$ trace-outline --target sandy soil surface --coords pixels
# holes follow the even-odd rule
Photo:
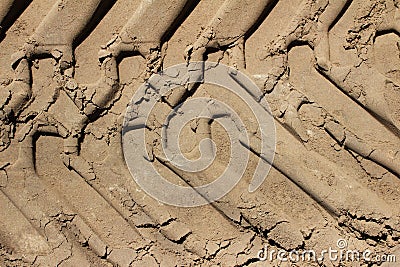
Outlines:
[[[89,0],[0,0],[0,266],[359,266],[400,266],[400,2],[396,0]],[[215,156],[208,167],[195,172],[174,163],[163,146],[168,141],[163,132],[173,129],[172,122],[198,109],[213,113],[206,118],[196,114],[173,136],[178,140],[175,146],[191,164],[212,152]],[[156,73],[182,63],[198,82],[183,82],[161,97],[159,89],[183,73],[170,71],[168,80],[151,80]],[[246,96],[242,97],[222,86],[207,82],[206,69],[207,63],[230,67],[226,74]],[[225,193],[219,199],[211,199],[197,189],[216,180],[226,173],[239,182]],[[233,110],[242,123],[237,134],[248,134],[247,142],[232,136],[223,123],[231,118],[216,110],[215,102],[223,102]],[[193,191],[191,197],[148,183],[155,176]],[[147,117],[140,117],[142,104],[155,98],[155,105]],[[257,86],[254,94],[247,89],[239,74],[251,80]],[[267,171],[254,179],[263,163]],[[189,206],[198,199],[210,204]],[[273,141],[267,149],[262,145],[264,140]],[[138,135],[121,134],[129,128]],[[154,188],[161,189],[154,194],[148,193]],[[270,119],[268,127],[260,121]],[[196,102],[201,97],[209,102]],[[130,101],[136,95],[140,101]],[[147,173],[148,167],[156,173]],[[149,191],[141,185],[147,183]]]

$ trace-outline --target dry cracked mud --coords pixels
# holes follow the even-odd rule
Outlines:
[[[400,0],[50,0],[0,0],[0,266],[320,266],[400,266],[400,253]],[[265,160],[260,144],[262,137],[250,104],[222,87],[202,82],[182,85],[160,99],[146,122],[145,138],[149,164],[153,165],[164,178],[176,184],[195,187],[212,182],[223,172],[231,159],[230,134],[215,119],[197,118],[184,126],[179,137],[179,148],[187,158],[193,160],[200,157],[199,143],[205,138],[213,139],[216,149],[216,158],[207,169],[197,172],[183,171],[169,162],[162,149],[164,121],[173,108],[197,98],[206,97],[224,102],[237,112],[250,138],[243,177],[229,193],[209,204],[196,207],[179,207],[162,203],[148,194],[134,180],[124,158],[121,134],[125,112],[135,91],[155,73],[181,63],[196,67],[198,60],[227,65],[251,78],[260,90],[255,103],[266,100],[275,123],[276,145],[271,169],[258,189],[250,193],[248,188],[260,160]],[[370,257],[318,257],[320,252],[330,249],[347,252],[371,252]],[[291,252],[300,253],[311,250],[317,253],[316,259],[302,259]]]

